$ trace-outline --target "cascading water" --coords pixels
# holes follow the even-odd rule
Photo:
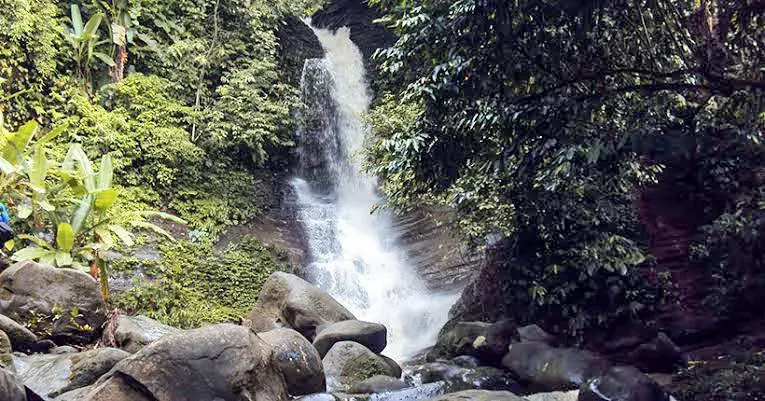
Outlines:
[[[298,215],[306,231],[311,260],[308,270],[309,279],[332,295],[360,319],[384,324],[388,330],[388,346],[385,353],[396,359],[404,359],[433,344],[455,298],[455,294],[434,294],[429,292],[407,261],[403,251],[397,245],[397,233],[393,227],[393,218],[386,211],[372,213],[375,206],[384,202],[378,194],[376,181],[362,172],[361,155],[367,130],[362,115],[368,110],[371,99],[366,83],[363,58],[360,51],[350,39],[349,29],[343,28],[336,31],[314,29],[326,53],[325,59],[308,60],[303,73],[302,94],[306,105],[305,126],[300,135],[300,177],[291,181],[297,196]]]

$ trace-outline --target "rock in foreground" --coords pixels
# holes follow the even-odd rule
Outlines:
[[[35,320],[38,332],[51,333],[46,337],[58,343],[87,343],[97,338],[106,319],[106,306],[102,298],[98,283],[86,273],[71,269],[63,269],[46,266],[30,261],[15,264],[0,274],[0,313],[7,316],[17,322],[27,322]]]
[[[379,354],[384,350],[387,344],[387,330],[385,326],[381,324],[354,320],[347,320],[332,324],[322,328],[313,343],[320,355],[323,357],[335,343],[342,341],[352,341],[363,345],[373,352]]]
[[[258,335],[273,347],[273,362],[284,378],[290,395],[296,396],[324,392],[326,388],[326,382],[321,358],[315,348],[299,333],[291,329],[279,328]]]
[[[166,336],[119,363],[106,375],[100,379],[84,400],[91,401],[198,401],[207,400],[242,401],[246,400],[261,401],[283,401],[288,399],[284,380],[271,361],[271,347],[245,327],[228,324],[222,324],[177,333]]]
[[[469,390],[456,393],[448,394],[438,397],[430,399],[430,401],[524,401],[523,399],[509,392],[484,391],[482,390]]]
[[[118,347],[131,353],[135,353],[141,350],[142,348],[168,334],[174,333],[180,330],[141,315],[137,316],[133,316],[119,315],[117,327],[114,333],[114,338]]]
[[[354,315],[327,293],[294,275],[282,272],[276,272],[271,275],[262,288],[255,307],[248,316],[252,323],[252,328],[257,332],[264,332],[280,327],[286,327],[294,329],[311,341],[315,338],[318,326],[324,326],[341,321],[355,319]]]
[[[355,384],[359,383],[376,375],[382,375],[394,377],[395,371],[388,361],[377,355],[367,348],[360,344],[347,341],[343,341],[335,344],[323,359],[324,370],[328,380],[328,386],[330,390],[340,390],[345,391]]]
[[[502,363],[508,370],[521,380],[528,383],[532,389],[542,391],[555,391],[576,389],[589,380],[600,376],[610,368],[609,362],[598,356],[589,352],[575,349],[561,348],[553,348],[538,342],[512,344]]]
[[[0,400],[7,401],[27,401],[26,392],[23,386],[19,380],[14,374],[7,370],[0,368]]]

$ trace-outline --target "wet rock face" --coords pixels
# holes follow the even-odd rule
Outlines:
[[[67,392],[87,386],[92,384],[121,360],[130,355],[126,351],[112,348],[100,348],[80,353],[54,354],[46,355],[41,354],[18,356],[14,356],[14,363],[19,377],[22,382],[36,393],[46,397],[54,397]]]
[[[516,377],[525,382],[533,389],[541,391],[574,390],[589,380],[600,376],[610,368],[609,362],[597,355],[582,350],[550,347],[544,343],[518,343],[510,345],[508,354],[503,358],[502,365]]]
[[[34,262],[22,262],[11,266],[0,274],[0,313],[17,322],[34,322],[40,332],[51,333],[48,338],[59,343],[87,343],[98,338],[102,326],[106,319],[106,306],[101,296],[98,283],[87,274],[76,270],[55,268],[38,264]]]
[[[501,321],[493,324],[478,322],[458,322],[450,329],[446,330],[439,335],[438,342],[428,354],[427,359],[431,361],[441,358],[448,359],[463,355],[475,357],[481,364],[491,366],[500,366],[502,359],[507,352],[508,347],[518,336],[516,326],[510,321]]]
[[[279,60],[281,69],[286,72],[285,77],[286,82],[295,86],[299,86],[304,65],[307,59],[324,57],[324,51],[318,39],[310,27],[297,17],[292,15],[285,17],[284,25],[282,25],[277,33],[277,37],[280,45]]]
[[[395,43],[396,37],[381,25],[373,23],[383,15],[368,5],[366,0],[333,0],[312,17],[312,22],[316,27],[334,29],[345,27],[350,28],[352,40],[361,50],[366,60],[370,60],[375,51],[379,48],[385,48]]]
[[[669,396],[656,382],[635,368],[631,367],[613,367],[602,376],[589,380],[582,388],[579,395],[578,401],[669,401]]]
[[[496,368],[481,366],[462,367],[458,365],[453,361],[446,361],[426,363],[413,369],[407,376],[406,381],[411,384],[422,384],[443,382],[446,391],[454,392],[468,390],[482,390],[518,392],[521,388],[505,371]]]
[[[352,385],[348,391],[351,394],[363,394],[386,393],[400,390],[410,387],[405,382],[393,377],[381,375],[377,375],[358,383]]]
[[[166,336],[119,363],[106,375],[101,378],[85,399],[89,401],[104,400],[150,400],[155,401],[234,400],[279,401],[288,399],[286,385],[281,375],[273,364],[271,347],[247,328],[228,324],[222,324],[177,333]]]
[[[19,351],[26,351],[34,348],[38,340],[37,336],[21,324],[4,315],[0,315],[0,330],[7,334],[11,342],[13,349]]]
[[[509,392],[505,392],[476,390],[465,391],[456,393],[448,394],[438,397],[430,399],[430,401],[523,401],[523,399]]]
[[[324,392],[326,388],[326,382],[321,357],[312,344],[296,331],[289,329],[279,328],[258,335],[273,348],[272,361],[280,372],[285,380],[289,394],[295,396]]]
[[[320,329],[320,331],[313,342],[314,347],[318,350],[319,354],[323,357],[335,343],[342,341],[352,341],[363,345],[373,352],[378,354],[383,352],[387,344],[387,330],[385,326],[377,323],[366,322],[355,320],[348,320],[329,325]]]
[[[275,272],[264,284],[255,307],[248,316],[252,323],[252,329],[257,332],[263,332],[282,327],[292,328],[300,333],[310,341],[314,339],[318,327],[346,320],[352,320],[356,317],[327,293],[296,276],[281,272]]]

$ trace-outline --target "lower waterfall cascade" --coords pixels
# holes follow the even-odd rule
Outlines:
[[[335,31],[313,28],[326,53],[325,59],[311,59],[306,62],[301,84],[303,100],[306,104],[305,127],[299,134],[300,174],[290,182],[296,194],[298,218],[305,231],[310,257],[307,273],[308,279],[334,297],[360,319],[384,324],[388,330],[388,345],[385,354],[397,360],[405,359],[434,344],[439,331],[448,318],[448,311],[458,295],[453,293],[434,293],[428,290],[397,243],[399,234],[395,229],[393,216],[386,210],[373,210],[385,202],[379,193],[376,180],[363,172],[362,154],[367,128],[363,120],[372,100],[365,78],[364,60],[359,48],[351,41],[349,28],[342,28]]]

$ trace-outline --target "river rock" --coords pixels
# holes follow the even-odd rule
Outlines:
[[[49,352],[51,354],[59,355],[66,354],[71,354],[79,352],[75,347],[69,346],[60,346],[52,348],[51,348]]]
[[[166,335],[180,331],[180,330],[144,316],[133,316],[119,315],[117,327],[114,333],[114,338],[118,347],[130,353],[136,353],[146,346]]]
[[[612,368],[601,377],[593,378],[583,385],[579,394],[578,401],[669,401],[669,395],[662,389],[660,385],[634,367],[619,366]]]
[[[27,401],[26,392],[18,377],[6,369],[0,368],[0,400],[7,401]]]
[[[538,342],[553,346],[557,346],[557,339],[552,335],[547,332],[537,325],[533,324],[527,326],[521,327],[517,329],[519,337],[521,342]]]
[[[104,348],[86,352],[79,356],[75,356],[73,360],[74,364],[71,369],[71,374],[69,375],[70,383],[63,388],[49,395],[53,397],[93,384],[103,375],[110,371],[118,362],[130,356],[130,353],[120,349],[112,348]]]
[[[281,375],[273,364],[271,347],[247,328],[230,324],[220,324],[170,334],[147,346],[137,353],[121,361],[106,375],[101,378],[85,398],[86,401],[145,401],[251,400],[258,401],[283,401],[288,399],[286,385]]]
[[[0,313],[17,322],[33,322],[37,332],[51,333],[46,337],[59,343],[87,343],[97,338],[106,319],[106,307],[100,292],[99,284],[86,273],[71,269],[62,269],[42,265],[29,261],[15,264],[0,274]]]
[[[79,353],[57,354],[14,355],[13,360],[20,378],[25,385],[40,395],[47,397],[54,397],[65,392],[92,384],[102,375],[109,371],[115,364],[129,355],[129,354],[121,350],[112,348],[99,348]]]
[[[8,317],[0,314],[0,331],[4,331],[10,339],[13,349],[19,351],[24,351],[34,347],[38,340],[37,336],[28,329],[19,323]]]
[[[387,330],[385,326],[381,324],[354,320],[347,320],[332,324],[321,328],[313,343],[321,356],[323,357],[335,343],[342,341],[352,341],[363,345],[372,351],[378,354],[382,352],[387,345]]]
[[[355,384],[363,381],[377,375],[384,375],[394,377],[396,372],[391,368],[389,362],[379,356],[364,346],[355,342],[343,341],[334,344],[327,354],[323,359],[324,370],[327,377],[329,390],[346,390]]]
[[[311,341],[315,338],[318,327],[346,320],[352,320],[356,317],[327,293],[294,275],[282,272],[276,272],[271,275],[262,288],[255,307],[248,316],[253,328],[256,332],[263,332],[280,327],[292,328]]]
[[[382,354],[377,355],[384,361],[385,361],[389,368],[390,376],[399,378],[403,375],[403,370],[400,365],[396,361],[389,357]]]
[[[291,329],[281,328],[259,334],[260,338],[270,344],[273,349],[273,362],[281,373],[285,380],[289,394],[295,396],[324,392],[326,388],[326,382],[321,357],[311,343],[299,333]]]
[[[553,391],[572,390],[577,388],[592,378],[602,375],[611,366],[608,362],[599,356],[589,352],[575,349],[559,348],[553,348],[541,343],[535,342],[533,343],[520,343],[512,344],[502,363],[515,377],[530,384],[532,388],[542,391]]]
[[[525,396],[524,399],[528,401],[577,401],[579,394],[579,390],[572,390],[574,391],[562,392],[538,393],[530,395]]]
[[[81,388],[64,393],[56,397],[53,401],[80,401],[85,398],[86,395],[92,390],[93,386],[87,386]]]
[[[376,375],[351,386],[347,393],[354,394],[361,394],[384,393],[396,391],[410,387],[408,384],[394,377],[382,375]]]
[[[407,383],[417,385],[431,383],[441,382],[445,383],[445,387],[448,391],[453,392],[468,390],[516,391],[521,388],[505,371],[491,367],[463,367],[444,362],[433,362],[424,364],[413,369],[407,376]]]
[[[658,373],[673,373],[678,368],[687,365],[687,358],[679,347],[664,333],[659,333],[652,341],[642,344],[629,354],[629,360],[639,368],[644,371]]]
[[[453,393],[430,399],[430,401],[524,401],[523,399],[509,392],[503,391],[468,390],[460,392]]]
[[[449,359],[462,355],[467,355],[475,357],[483,364],[493,366],[499,366],[503,356],[507,353],[508,346],[518,337],[517,326],[510,321],[501,321],[493,324],[478,322],[459,322],[444,332],[440,334],[437,343],[428,354],[428,360],[433,361],[440,358]]]

